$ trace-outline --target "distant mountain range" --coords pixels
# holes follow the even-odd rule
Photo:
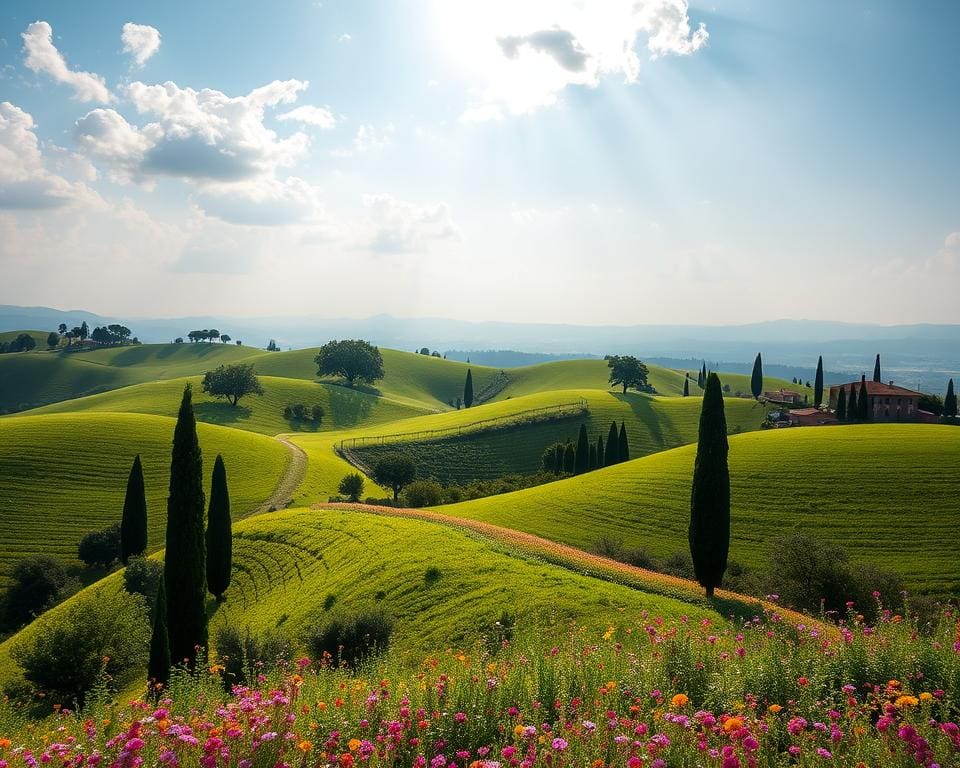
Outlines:
[[[319,345],[333,338],[362,337],[382,346],[413,351],[425,346],[443,352],[455,350],[458,358],[471,352],[495,350],[500,365],[609,354],[632,354],[647,358],[720,360],[749,365],[759,350],[766,362],[797,370],[805,378],[811,378],[818,354],[823,355],[825,367],[840,377],[872,372],[874,354],[881,353],[885,377],[937,392],[944,391],[948,377],[960,378],[960,324],[877,325],[803,320],[779,320],[741,325],[675,325],[591,326],[535,323],[473,322],[436,318],[398,318],[382,314],[362,319],[302,317],[235,318],[220,316],[165,318],[107,317],[87,311],[0,305],[0,330],[54,329],[62,322],[72,327],[86,320],[91,327],[120,321],[144,342],[166,342],[195,329],[216,328],[251,346],[264,346],[273,338],[284,349]],[[506,352],[527,353],[510,357]],[[481,357],[470,355],[479,364]]]

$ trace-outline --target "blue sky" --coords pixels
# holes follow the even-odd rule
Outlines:
[[[960,47],[954,43],[960,8],[956,3],[687,3],[683,0],[388,2],[286,0],[274,3],[6,2],[0,15],[0,301],[131,315],[187,314],[363,316],[373,314],[578,323],[741,322],[788,317],[884,322],[953,322],[960,266]]]

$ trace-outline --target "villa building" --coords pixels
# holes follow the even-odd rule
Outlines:
[[[885,383],[868,380],[865,383],[867,390],[869,420],[879,422],[914,422],[924,420],[919,407],[920,392],[895,385],[891,382]],[[859,397],[861,382],[856,381],[848,384],[830,387],[829,400],[830,408],[835,411],[841,386],[846,392],[848,404],[852,390]]]

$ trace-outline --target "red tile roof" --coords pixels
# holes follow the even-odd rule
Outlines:
[[[917,391],[894,385],[886,384],[882,382],[876,382],[872,380],[866,380],[866,386],[868,395],[877,396],[906,396],[919,397],[921,393]],[[842,385],[848,391],[851,385],[855,386],[859,393],[861,382],[857,381]],[[831,387],[831,393],[839,388],[837,385]]]
[[[792,409],[789,411],[790,415],[803,416],[810,416],[823,413],[820,409],[811,407],[811,408],[796,409]],[[831,414],[825,414],[828,416]]]

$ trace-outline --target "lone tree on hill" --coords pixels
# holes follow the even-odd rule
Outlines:
[[[347,496],[350,501],[355,502],[359,501],[364,489],[364,481],[363,476],[358,473],[348,473],[341,481],[338,487],[338,492]]]
[[[400,491],[415,478],[415,466],[413,460],[403,453],[395,452],[386,454],[376,461],[372,474],[373,478],[378,484],[388,486],[392,489],[394,502],[398,499]]]
[[[472,373],[470,368],[468,368],[465,381],[464,389],[463,402],[465,407],[468,408],[472,406],[474,397]]]
[[[203,488],[202,455],[197,436],[190,384],[185,387],[174,434],[167,513],[165,562],[164,566],[165,580],[174,599],[167,606],[167,614],[170,654],[175,663],[186,661],[191,668],[196,664],[198,648],[205,648],[208,641],[206,607],[206,556],[204,519],[205,496]]]
[[[836,411],[836,418],[841,422],[847,420],[847,397],[845,388],[841,385],[838,395]]]
[[[564,450],[563,471],[569,474],[574,474],[576,463],[575,449],[572,443],[568,442],[565,446]]]
[[[691,555],[697,580],[705,589],[707,597],[712,597],[716,587],[720,586],[727,564],[730,533],[730,493],[727,432],[720,378],[712,373],[707,381],[702,406],[691,496],[691,511],[688,535]]]
[[[947,391],[944,400],[943,410],[944,416],[951,418],[956,418],[958,410],[957,405],[957,398],[954,391],[954,380],[951,378],[948,383]]]
[[[222,365],[214,370],[205,373],[202,383],[202,391],[218,398],[226,397],[232,406],[236,406],[240,398],[250,394],[263,395],[264,391],[254,371],[253,364],[238,363],[226,366]]]
[[[605,446],[605,466],[610,466],[619,462],[619,438],[616,424],[614,420],[611,424]]]
[[[629,450],[629,445],[625,426],[625,422],[622,421],[620,427],[618,438],[618,462],[623,462],[628,461],[630,457]]]
[[[378,348],[363,340],[330,341],[321,347],[314,360],[318,367],[317,376],[342,376],[346,379],[348,386],[353,387],[356,380],[370,384],[383,378],[384,374],[382,356]]]
[[[60,340],[60,335],[55,332],[49,332],[47,339],[47,344],[48,348],[53,349],[59,346]]]
[[[689,376],[687,376],[684,381],[683,390],[683,397],[689,397]]]
[[[879,352],[876,356],[873,377],[873,382],[882,382],[881,375],[880,355]]]
[[[589,471],[590,446],[587,431],[585,424],[581,424],[576,448],[574,474],[581,474]]]
[[[763,379],[761,354],[758,353],[755,360],[751,377],[751,391],[755,399],[759,399],[759,398],[763,392]]]
[[[597,458],[596,459],[596,467],[599,468],[606,466],[605,461],[605,455],[604,444],[602,435],[598,435],[596,447]]]
[[[133,462],[128,477],[120,527],[120,560],[126,566],[130,557],[142,555],[147,547],[147,512],[144,479],[140,455],[138,453]]]
[[[821,406],[823,398],[823,369],[822,356],[819,356],[815,377],[814,394],[814,406],[818,408]]]
[[[154,622],[150,646],[148,666],[148,680],[151,688],[155,690],[167,684],[170,676],[171,662],[171,657],[167,618],[168,614],[163,574],[159,581],[154,610]]]
[[[863,375],[861,383],[858,400],[857,401],[857,420],[862,421],[867,421],[869,418],[869,410],[867,388],[865,377]]]
[[[610,386],[622,386],[624,395],[629,387],[641,391],[650,391],[651,387],[648,383],[648,368],[634,356],[617,356],[607,356],[607,364],[610,369],[609,382]]]
[[[218,602],[222,602],[231,580],[232,566],[232,525],[229,496],[225,468],[222,457],[219,453],[216,458],[212,478],[206,535],[207,562],[206,567],[208,589]]]

